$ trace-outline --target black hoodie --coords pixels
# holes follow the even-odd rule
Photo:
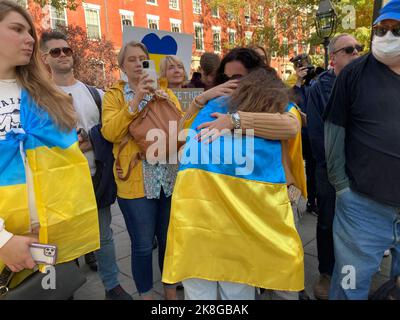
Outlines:
[[[312,153],[318,165],[326,166],[324,142],[324,124],[323,115],[336,79],[333,69],[322,73],[308,91],[306,110],[307,116],[307,123],[308,133],[312,150]]]

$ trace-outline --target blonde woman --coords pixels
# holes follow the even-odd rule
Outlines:
[[[178,56],[174,55],[168,55],[160,61],[160,78],[166,78],[168,83],[168,88],[174,89],[178,89],[183,88],[186,84],[188,80],[186,71],[184,65],[182,61]]]
[[[0,272],[6,266],[15,273],[34,268],[36,264],[30,253],[29,245],[35,242],[54,244],[58,249],[57,263],[67,262],[99,248],[99,234],[96,204],[87,162],[78,146],[75,128],[76,120],[71,98],[58,90],[50,80],[40,61],[36,31],[32,20],[27,11],[13,1],[0,0],[0,99],[3,103],[0,107],[0,195]],[[15,278],[23,279],[29,272],[25,271]]]
[[[143,44],[133,41],[124,45],[119,53],[118,60],[121,69],[128,78],[127,82],[121,80],[106,92],[103,102],[102,125],[102,133],[105,138],[114,144],[113,150],[115,158],[120,160],[120,165],[124,173],[131,169],[130,173],[123,178],[114,165],[114,171],[117,187],[117,199],[125,220],[132,244],[132,273],[138,290],[143,299],[148,300],[154,299],[153,290],[153,275],[152,260],[153,238],[157,237],[159,252],[159,266],[162,271],[171,203],[171,197],[175,182],[178,166],[173,164],[152,164],[139,158],[140,150],[138,144],[128,136],[128,127],[152,98],[152,82],[143,71],[142,62],[150,58],[147,49]],[[166,299],[176,299],[176,287],[165,285]],[[170,89],[165,89],[165,93],[174,101],[176,107],[180,110],[179,102]],[[121,144],[125,146],[119,155]],[[137,159],[133,166],[131,160]]]

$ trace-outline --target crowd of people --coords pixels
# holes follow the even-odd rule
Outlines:
[[[389,0],[374,23],[372,51],[361,56],[363,49],[358,40],[349,34],[339,34],[329,44],[330,66],[327,71],[311,73],[308,55],[293,58],[298,79],[294,87],[289,89],[270,65],[269,53],[262,46],[240,47],[230,50],[222,59],[214,53],[204,53],[190,81],[181,58],[171,55],[161,59],[158,83],[144,71],[143,62],[150,59],[146,46],[136,41],[125,42],[118,55],[119,69],[125,77],[103,92],[74,78],[74,54],[66,35],[57,31],[43,32],[39,40],[31,18],[26,10],[9,0],[0,0],[0,269],[14,273],[14,288],[28,280],[27,275],[38,270],[29,249],[36,242],[56,245],[58,250],[57,264],[73,261],[82,256],[92,269],[97,270],[104,286],[106,300],[129,300],[133,299],[119,283],[110,207],[116,200],[122,213],[131,242],[131,270],[136,287],[143,300],[154,300],[152,250],[158,247],[158,260],[166,300],[177,300],[177,288],[183,286],[185,299],[196,300],[254,300],[258,288],[270,290],[283,299],[297,300],[304,291],[304,252],[298,229],[301,217],[298,207],[300,196],[307,200],[307,210],[317,216],[316,237],[320,276],[314,286],[314,296],[319,299],[368,299],[372,276],[378,271],[385,251],[390,250],[392,258],[391,278],[400,277],[400,162],[400,0]],[[152,161],[136,132],[148,120],[148,125],[167,121],[165,108],[171,108],[178,118],[178,133],[167,133],[168,141],[177,140],[179,148],[168,152],[179,155],[179,162]],[[183,112],[172,90],[182,88],[205,88]],[[344,285],[350,266],[355,273],[349,285]]]

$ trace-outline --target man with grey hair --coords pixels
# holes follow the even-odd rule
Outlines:
[[[362,48],[354,37],[347,34],[342,34],[332,38],[329,48],[332,69],[325,72],[320,75],[317,80],[308,91],[307,103],[306,107],[308,132],[313,156],[316,161],[316,176],[317,206],[319,212],[317,226],[317,246],[320,276],[314,287],[314,296],[319,299],[328,299],[330,280],[335,262],[332,230],[335,207],[335,190],[329,182],[328,178],[324,144],[324,124],[322,116],[330,96],[336,78],[345,66],[350,62],[357,58]]]

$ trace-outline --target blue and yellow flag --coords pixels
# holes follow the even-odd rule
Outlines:
[[[57,263],[69,261],[99,248],[99,233],[97,208],[87,160],[79,149],[76,132],[61,132],[46,112],[37,106],[26,91],[22,89],[20,117],[22,128],[8,133],[5,140],[0,140],[0,217],[4,219],[8,231],[18,235],[28,234],[30,230],[30,220],[27,185],[27,181],[33,184],[34,198],[40,225],[39,242],[56,245],[58,249]],[[32,175],[32,179],[27,179],[25,165],[29,165]],[[5,266],[0,262],[0,270]]]
[[[251,136],[222,136],[209,145],[196,141],[190,134],[184,150],[172,200],[171,216],[170,220],[162,281],[166,283],[174,283],[190,278],[198,278],[214,281],[227,281],[247,284],[257,287],[279,290],[299,291],[304,288],[304,274],[302,242],[295,228],[293,214],[288,196],[281,154],[281,143]],[[225,98],[219,98],[211,101],[200,111],[191,126],[194,130],[199,124],[214,120],[210,115],[215,112],[227,113],[227,102]]]

